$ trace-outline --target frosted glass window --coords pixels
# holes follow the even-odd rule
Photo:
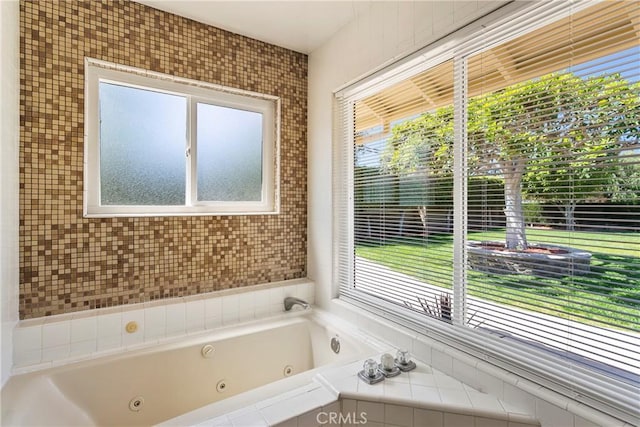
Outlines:
[[[197,103],[197,201],[260,201],[262,196],[262,140],[263,118],[261,113],[201,103]]]
[[[186,98],[179,96],[102,82],[100,88],[100,161],[101,203],[105,205],[184,205],[185,199],[186,164],[185,160],[186,138]]]
[[[275,96],[251,92],[85,58],[85,119],[84,215],[88,217],[192,215],[240,215],[250,213],[276,214],[279,210],[278,184],[279,180],[278,153],[280,99]]]

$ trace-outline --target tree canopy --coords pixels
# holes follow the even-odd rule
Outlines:
[[[469,175],[501,177],[505,184],[506,245],[510,248],[527,248],[522,203],[523,194],[530,199],[547,201],[565,206],[567,225],[572,225],[572,209],[578,201],[619,197],[625,184],[619,181],[621,177],[637,177],[633,162],[621,161],[626,153],[638,149],[640,142],[640,83],[629,83],[617,74],[589,77],[582,77],[568,72],[550,74],[469,99],[467,123]],[[454,119],[452,106],[445,106],[395,126],[382,158],[382,170],[399,175],[420,173],[430,177],[451,175],[453,161]]]

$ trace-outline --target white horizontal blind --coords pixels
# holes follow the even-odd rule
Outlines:
[[[553,2],[525,7],[522,12],[483,23],[483,30],[473,32],[449,53],[431,57],[425,53],[425,65],[403,80],[374,90],[349,88],[347,98],[338,98],[334,189],[336,213],[335,244],[336,276],[341,296],[430,335],[446,343],[632,423],[638,418],[640,275],[640,142],[638,138],[638,4],[631,2]],[[591,254],[589,268],[574,261],[526,272],[509,260],[502,265],[468,248],[475,241],[499,241],[503,247],[506,235],[505,194],[509,202],[522,198],[522,210],[507,210],[515,249],[537,244],[567,246]],[[465,202],[455,204],[454,181]],[[467,150],[456,154],[454,170],[454,145]],[[524,215],[526,228],[518,228]]]
[[[453,91],[453,62],[449,60],[380,92],[355,102],[353,160],[353,223],[354,251],[353,266],[354,288],[360,292],[447,322],[452,322],[453,295],[452,284],[453,177],[452,173]],[[435,111],[411,120],[416,111]]]
[[[469,173],[468,210],[468,312],[484,331],[493,331],[511,339],[530,343],[558,357],[570,369],[583,365],[624,382],[637,383],[640,372],[640,187],[640,49],[635,24],[640,17],[637,2],[603,2],[468,57],[470,98],[468,102]]]

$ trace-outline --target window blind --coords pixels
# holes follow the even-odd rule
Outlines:
[[[469,315],[474,315],[484,328],[542,345],[564,358],[568,365],[581,361],[625,380],[640,374],[638,357],[640,257],[640,213],[639,198],[640,148],[638,119],[640,88],[640,49],[632,21],[638,17],[638,6],[623,2],[606,2],[585,9],[526,34],[469,56],[468,142],[470,183],[468,192],[467,277]],[[500,189],[491,197],[487,182],[494,179]],[[504,214],[493,215],[494,210],[504,208]],[[507,252],[504,239],[513,250]]]
[[[551,3],[531,6],[481,21],[463,37],[453,37],[420,53],[424,62],[413,61],[412,70],[390,70],[337,98],[334,195],[336,210],[335,257],[340,296],[440,339],[446,343],[628,421],[637,420],[640,365],[640,143],[639,139],[640,55],[637,28],[640,12],[634,2],[585,2],[574,4]]]

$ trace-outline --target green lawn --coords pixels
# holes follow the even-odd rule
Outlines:
[[[589,275],[558,278],[544,278],[522,275],[501,275],[470,271],[468,275],[468,287],[470,294],[495,301],[590,324],[640,331],[640,233],[594,233],[536,229],[527,229],[528,243],[547,243],[574,247],[592,252],[591,271]],[[452,255],[453,241],[452,236],[430,237],[424,241],[413,239],[396,239],[379,246],[359,245],[356,249],[357,255],[411,276],[433,285],[451,288],[452,276]],[[489,232],[469,233],[468,240],[504,240],[504,229]],[[420,262],[407,262],[409,258]]]

